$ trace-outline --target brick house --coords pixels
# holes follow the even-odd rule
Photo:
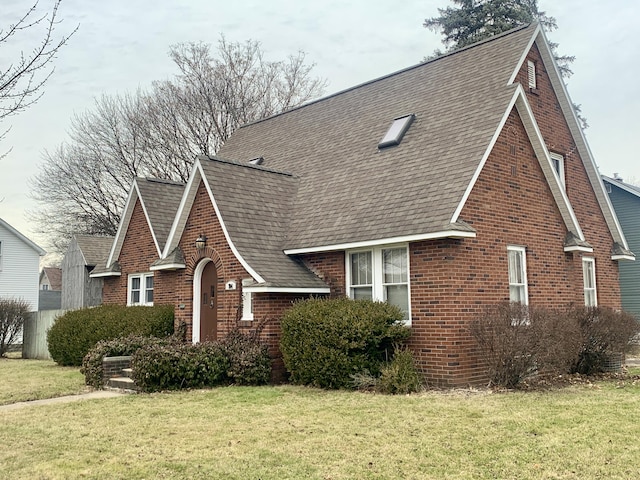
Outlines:
[[[634,259],[613,212],[542,29],[533,24],[238,129],[214,157],[199,157],[175,209],[150,205],[165,196],[155,193],[143,202],[135,182],[108,262],[94,274],[104,276],[104,302],[145,303],[145,299],[176,305],[176,321],[184,321],[193,342],[222,337],[239,320],[241,327],[252,328],[259,320],[270,319],[262,333],[277,358],[280,315],[295,299],[317,294],[386,300],[401,307],[412,330],[410,345],[428,381],[446,386],[482,382],[485,374],[465,325],[487,305],[510,300],[539,305],[597,304],[621,308],[617,261]],[[164,213],[166,236],[160,242],[149,209]]]

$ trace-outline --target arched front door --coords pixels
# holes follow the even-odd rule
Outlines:
[[[211,341],[216,340],[217,332],[217,295],[216,291],[217,281],[217,272],[214,262],[211,261],[206,264],[201,276],[200,315],[200,341]]]

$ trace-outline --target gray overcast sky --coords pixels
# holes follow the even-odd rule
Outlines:
[[[61,6],[59,32],[68,32],[80,23],[80,29],[60,53],[43,98],[27,111],[0,124],[2,130],[12,127],[0,150],[13,149],[0,163],[0,217],[47,249],[47,240],[36,235],[24,212],[38,207],[29,197],[28,179],[36,174],[44,150],[52,150],[65,140],[72,115],[92,108],[94,97],[145,88],[154,80],[170,77],[176,72],[167,54],[169,44],[188,41],[216,43],[223,33],[229,41],[259,40],[269,60],[279,60],[299,50],[306,52],[308,61],[316,62],[315,75],[329,79],[327,94],[335,92],[415,64],[441,46],[440,37],[422,27],[423,19],[437,15],[437,9],[451,5],[447,0],[419,0],[393,1],[365,0],[306,2],[299,0],[237,1],[203,0],[176,1],[156,0],[112,0],[106,1],[64,0]],[[597,0],[539,0],[539,7],[558,20],[559,30],[548,34],[549,40],[559,43],[559,53],[577,56],[573,66],[574,74],[568,81],[568,89],[573,101],[580,105],[591,126],[585,134],[602,174],[612,175],[615,171],[626,179],[640,180],[640,163],[637,157],[640,147],[640,103],[637,88],[640,65],[640,37],[636,32],[640,6],[639,0],[618,0],[614,3]],[[0,28],[5,28],[30,6],[34,0],[2,0],[0,11]],[[35,46],[40,34],[35,29],[20,37],[20,47],[27,50]],[[14,60],[12,47],[0,49],[0,67]],[[54,0],[39,0],[42,11],[50,9]]]

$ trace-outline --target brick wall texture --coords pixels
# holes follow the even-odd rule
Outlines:
[[[612,239],[556,97],[536,46],[527,55],[537,66],[537,92],[525,90],[548,149],[564,156],[567,193],[586,239],[594,248],[594,254],[564,253],[563,245],[567,230],[516,109],[512,111],[459,217],[473,226],[477,233],[477,238],[459,240],[449,239],[417,242],[409,244],[412,329],[410,346],[428,382],[445,386],[476,384],[487,380],[476,347],[468,332],[468,324],[485,306],[509,300],[507,245],[526,247],[529,304],[556,307],[583,303],[582,255],[595,258],[598,304],[620,309],[617,263],[611,260]],[[270,347],[277,379],[282,379],[284,370],[278,349],[280,316],[301,295],[285,294],[254,294],[254,322],[239,322],[242,279],[250,277],[227,243],[206,189],[200,184],[180,242],[186,259],[187,269],[155,273],[155,302],[176,305],[176,322],[186,322],[190,339],[192,331],[194,273],[201,261],[215,261],[218,274],[218,337],[222,337],[237,324],[244,329],[261,327],[261,335]],[[158,256],[139,202],[135,207],[120,255],[122,277],[105,279],[104,303],[126,303],[127,274],[148,271],[151,264]],[[327,252],[300,256],[304,264],[330,286],[332,296],[346,295],[345,252]],[[195,239],[202,234],[208,237],[206,250],[198,251],[194,245]],[[516,79],[527,87],[527,61]],[[225,290],[225,282],[236,281],[237,290]]]

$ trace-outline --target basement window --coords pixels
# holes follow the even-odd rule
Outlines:
[[[415,118],[414,113],[400,117],[396,117],[385,135],[379,143],[378,148],[380,149],[392,146],[399,145],[403,137]]]

